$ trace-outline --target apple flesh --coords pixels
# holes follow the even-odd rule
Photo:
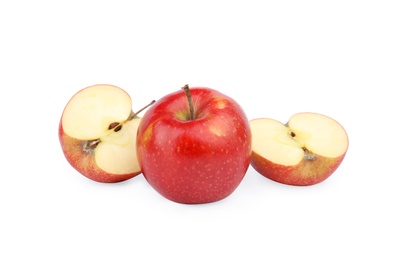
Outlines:
[[[339,166],[343,160],[347,151],[349,142],[347,134],[344,128],[335,120],[327,116],[315,113],[299,113],[292,116],[286,125],[271,118],[260,118],[249,121],[252,131],[252,151],[251,165],[258,172],[269,179],[286,184],[300,186],[304,186],[316,184],[321,182],[328,178]]]
[[[59,126],[59,139],[64,154],[69,163],[79,172],[90,179],[100,182],[117,182],[126,180],[132,178],[140,173],[140,167],[137,160],[136,149],[135,145],[136,141],[136,135],[140,119],[132,111],[132,102],[130,96],[122,89],[112,85],[98,84],[82,89],[73,96],[67,104],[62,115]]]
[[[142,172],[149,184],[164,197],[172,201],[185,204],[197,204],[213,202],[223,199],[231,194],[238,186],[242,180],[249,166],[251,151],[251,133],[248,120],[244,112],[237,102],[225,95],[213,89],[198,87],[189,89],[189,95],[185,94],[186,88],[167,95],[156,102],[142,117],[137,138],[137,153]]]

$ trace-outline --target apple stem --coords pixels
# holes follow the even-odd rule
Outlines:
[[[192,98],[188,84],[186,84],[186,85],[182,87],[182,88],[185,93],[187,97],[190,111],[190,115],[189,119],[192,120],[196,119],[195,118],[194,111],[194,106]]]
[[[139,110],[135,113],[131,113],[131,115],[124,121],[118,124],[114,124],[114,127],[110,128],[110,130],[117,132],[121,130],[123,124],[133,119],[140,113],[150,106],[156,102],[155,100],[152,100],[150,103]]]
[[[126,121],[130,121],[131,120],[135,117],[140,113],[149,107],[157,101],[153,100],[150,103],[139,110],[135,113],[130,116]]]

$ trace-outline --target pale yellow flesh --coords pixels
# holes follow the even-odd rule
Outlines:
[[[140,118],[134,118],[134,119],[125,123],[120,131],[116,132],[112,131],[101,139],[101,141],[95,150],[95,159],[98,166],[105,171],[114,174],[121,174],[139,172],[140,168],[137,160],[136,145],[136,140],[137,130],[140,122]]]
[[[82,140],[90,140],[100,138],[106,131],[111,123],[124,121],[128,118],[132,110],[132,101],[128,94],[120,88],[110,85],[95,85],[82,90],[72,97],[65,108],[62,119],[62,123],[64,131],[66,134],[74,138]]]
[[[300,113],[292,116],[288,123],[290,130],[296,134],[295,139],[303,146],[304,146],[311,151],[322,156],[334,158],[339,156],[345,153],[348,147],[348,137],[346,132],[342,126],[335,120],[324,115],[312,113]]]
[[[300,145],[289,135],[289,129],[282,123],[275,120],[262,118],[264,119],[259,119],[251,120],[250,123],[252,134],[252,148],[254,152],[272,162],[283,165],[296,165],[301,161],[304,155],[304,152]]]
[[[302,160],[305,154],[303,147],[315,154],[327,157],[335,158],[345,153],[348,146],[348,142],[347,135],[343,127],[334,120],[323,115],[311,113],[300,113],[292,116],[289,121],[287,126],[280,122],[272,119],[265,118],[255,119],[250,121],[252,133],[252,147],[253,151],[268,160],[281,165],[296,165]],[[291,134],[292,131],[295,135],[294,138]]]
[[[128,121],[130,115],[132,110],[132,102],[130,96],[123,90],[117,87],[110,85],[95,85],[84,89],[79,92],[70,100],[65,109],[62,118],[62,124],[64,132],[71,137],[85,141],[96,140],[100,141],[94,149],[94,158],[98,167],[108,173],[113,174],[125,174],[139,172],[140,168],[137,161],[136,148],[136,136],[140,118],[138,117]],[[109,130],[111,123],[122,123],[121,129],[116,132],[113,128]]]

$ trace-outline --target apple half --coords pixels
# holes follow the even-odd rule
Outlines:
[[[140,173],[140,167],[137,160],[136,147],[136,139],[137,131],[140,120],[132,111],[132,102],[130,96],[122,89],[113,85],[99,84],[82,89],[73,96],[67,104],[62,115],[59,126],[59,139],[64,154],[69,163],[79,172],[90,179],[100,182],[117,182],[126,180],[132,178]]]
[[[251,165],[257,172],[270,179],[281,183],[298,186],[304,186],[316,184],[321,182],[328,178],[339,166],[345,157],[349,143],[347,134],[344,128],[335,120],[327,116],[315,113],[299,113],[292,116],[286,125],[271,118],[261,118],[250,120],[250,124],[252,132],[252,150]]]

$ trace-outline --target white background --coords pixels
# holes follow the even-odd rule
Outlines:
[[[369,259],[405,259],[404,117],[405,55],[405,9],[403,1],[254,1],[84,1],[6,1],[0,1],[0,110],[1,116],[0,241],[0,259]],[[285,122],[294,113],[308,111],[322,113],[339,121],[347,130],[350,142],[349,151],[339,169],[323,183],[308,187],[295,187],[279,184],[266,179],[250,168],[238,189],[229,197],[219,202],[202,205],[183,205],[166,200],[150,187],[142,175],[118,184],[100,184],[87,179],[74,170],[64,158],[57,138],[58,123],[64,107],[72,95],[82,88],[97,83],[114,84],[126,90],[132,96],[134,110],[171,92],[179,90],[184,84],[214,88],[234,98],[244,108],[248,118],[269,117]]]

